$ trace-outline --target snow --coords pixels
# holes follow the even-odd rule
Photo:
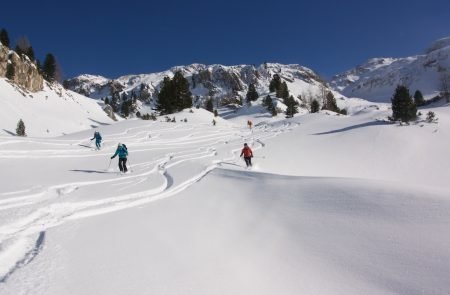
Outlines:
[[[24,121],[27,135],[33,137],[50,137],[92,128],[112,123],[113,122],[100,107],[98,103],[88,98],[71,91],[67,91],[60,86],[51,86],[45,83],[43,90],[36,93],[28,92],[11,84],[5,78],[0,78],[0,99],[2,106],[0,109],[0,115],[1,121],[0,136],[15,134],[17,125],[20,119]]]
[[[450,109],[447,105],[433,106],[420,112],[435,111],[440,123],[417,122],[406,127],[384,122],[390,113],[388,105],[350,99],[337,101],[350,109],[350,116],[339,116],[329,112],[299,115],[292,119],[270,118],[257,104],[228,119],[216,118],[216,126],[212,125],[213,114],[201,109],[174,114],[177,122],[126,120],[98,126],[104,140],[102,150],[96,151],[91,147],[92,129],[50,138],[0,136],[0,166],[9,168],[0,170],[0,294],[315,294],[447,294],[450,287],[450,237],[449,162],[445,160],[449,145]],[[129,174],[118,174],[117,159],[110,161],[118,142],[126,143],[129,150]],[[254,167],[247,170],[239,156],[244,141],[254,150]],[[249,118],[255,123],[252,131],[244,124]]]
[[[426,99],[432,99],[440,93],[441,75],[446,72],[450,71],[450,38],[444,38],[434,42],[426,52],[425,54],[401,58],[374,58],[370,59],[365,63],[343,73],[334,76],[330,83],[333,88],[348,97],[360,97],[375,102],[389,102],[394,92],[397,85],[404,85],[408,87],[412,95],[416,90],[420,90]]]

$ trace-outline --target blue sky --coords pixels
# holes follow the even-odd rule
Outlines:
[[[28,1],[7,1],[1,5],[0,27],[7,29],[13,44],[21,36],[26,36],[32,44],[38,58],[42,60],[47,52],[53,53],[61,65],[66,79],[84,73],[97,74],[112,78],[122,75],[161,71],[173,66],[192,63],[251,64],[260,64],[264,62],[298,63],[311,68],[326,77],[351,68],[372,57],[401,57],[420,53],[435,40],[450,35],[450,0],[411,1],[393,0],[366,1],[362,0],[319,1],[283,0],[272,1],[244,0],[229,0],[225,1],[205,0],[142,1],[132,0],[86,1]]]

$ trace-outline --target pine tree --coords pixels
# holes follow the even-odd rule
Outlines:
[[[264,99],[262,105],[266,107],[266,108],[271,114],[273,111],[274,107],[272,99],[270,96],[271,95],[267,95]]]
[[[163,114],[170,114],[174,112],[175,108],[175,94],[173,85],[172,81],[169,77],[165,77],[162,83],[162,86],[158,94],[158,105],[157,107],[159,111]]]
[[[393,113],[392,118],[394,120],[400,120],[404,122],[408,122],[411,120],[416,118],[417,110],[416,106],[414,103],[407,87],[399,85],[396,89],[393,98],[391,99],[392,105],[392,109]]]
[[[17,42],[15,49],[16,53],[20,56],[23,54],[28,56],[29,53],[32,54],[33,58],[29,57],[32,60],[34,60],[34,52],[32,48],[30,53],[29,50],[31,46],[31,45],[29,41],[26,36],[21,36]]]
[[[213,112],[214,108],[212,99],[210,97],[206,102],[206,107],[205,105],[206,110],[211,111],[209,112]]]
[[[278,115],[278,112],[276,108],[274,106],[271,111],[271,114],[273,117]]]
[[[274,74],[271,81],[269,85],[269,90],[270,92],[274,92],[278,91],[281,85],[281,79],[279,75],[278,74]]]
[[[315,113],[319,112],[320,106],[319,102],[315,99],[314,98],[311,102],[310,109],[310,111],[311,113]]]
[[[298,107],[299,103],[295,100],[293,96],[289,96],[288,98],[284,100],[287,107],[285,113],[288,118],[290,118],[294,116],[294,114],[298,113]]]
[[[105,97],[104,102],[106,104],[110,104],[109,98],[107,97]]]
[[[42,74],[42,67],[40,62],[39,59],[36,59],[36,66],[39,73]]]
[[[252,101],[256,101],[258,99],[259,95],[256,90],[255,86],[252,82],[249,86],[248,91],[246,95],[247,102],[250,103]]]
[[[192,107],[192,93],[190,92],[188,80],[183,76],[181,71],[177,71],[174,76],[173,79],[173,83],[174,83],[177,106],[176,110],[179,111],[183,110],[183,109]]]
[[[21,118],[17,125],[16,132],[17,136],[26,136],[25,127],[25,125]]]
[[[56,78],[57,66],[55,57],[50,53],[49,52],[46,56],[42,69],[44,78],[48,81],[51,82],[57,81],[56,80]]]
[[[25,53],[29,58],[32,62],[33,61],[35,60],[35,56],[34,51],[31,45],[26,51]]]
[[[15,74],[15,69],[14,65],[11,60],[11,62],[8,62],[6,72],[5,77],[10,80],[14,80]]]
[[[279,89],[276,92],[277,97],[282,98],[284,100],[288,99],[290,95],[289,92],[288,86],[287,86],[286,82],[282,82],[280,85]]]
[[[7,47],[10,47],[10,42],[8,34],[6,30],[2,28],[0,31],[0,40],[1,44]]]
[[[325,103],[321,109],[328,110],[335,112],[340,113],[340,109],[337,107],[336,100],[333,95],[332,92],[328,92],[326,96]]]
[[[164,114],[170,114],[176,111],[180,111],[186,108],[192,107],[192,95],[189,89],[189,84],[186,78],[183,77],[181,71],[177,71],[172,80],[168,77],[164,78],[160,92],[158,94],[158,109]]]
[[[420,90],[416,90],[414,96],[414,104],[415,102],[416,106],[420,106],[423,105],[425,101],[423,96]]]

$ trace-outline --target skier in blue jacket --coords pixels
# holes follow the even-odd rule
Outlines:
[[[96,146],[97,150],[100,150],[102,138],[99,132],[97,131],[95,131],[94,136],[91,140],[95,139],[96,141]]]
[[[112,159],[116,157],[118,154],[119,158],[119,167],[120,171],[126,173],[128,169],[127,169],[126,165],[128,153],[126,145],[124,144],[119,143],[115,153],[111,158]]]

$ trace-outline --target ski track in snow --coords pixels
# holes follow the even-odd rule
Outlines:
[[[109,157],[114,151],[115,143],[126,142],[130,152],[128,166],[134,172],[130,174],[120,175],[101,170],[74,170],[74,172],[88,172],[107,175],[110,177],[88,181],[78,181],[42,186],[36,186],[26,189],[0,193],[0,217],[10,215],[14,216],[11,222],[2,224],[0,230],[0,283],[4,283],[15,271],[32,261],[43,247],[46,230],[67,221],[117,211],[170,197],[184,190],[204,177],[211,171],[222,164],[244,169],[244,165],[239,156],[243,142],[250,142],[254,151],[264,148],[266,140],[297,127],[299,124],[286,123],[274,126],[260,124],[250,131],[246,128],[212,128],[207,125],[202,129],[194,131],[194,127],[181,125],[154,130],[146,126],[127,128],[124,132],[104,135],[103,150],[94,152],[85,148],[86,140],[72,139],[27,139],[23,141],[13,140],[9,138],[0,141],[0,145],[6,146],[20,143],[24,150],[13,149],[1,155],[0,158],[15,159],[46,159],[46,161],[58,161],[62,158],[90,158]],[[100,194],[91,199],[89,190],[102,185],[116,186],[118,195],[113,196]],[[176,173],[177,169],[182,169],[185,162],[197,162],[200,168],[188,177],[181,177]],[[144,153],[150,155],[154,152],[163,152],[163,155],[150,161],[133,162],[138,158],[132,155]],[[8,251],[18,251],[12,245],[25,240],[27,245],[21,248],[21,254],[15,253],[9,255]],[[187,130],[193,131],[187,136],[177,137],[177,132],[182,131],[185,135]],[[148,135],[153,133],[157,135],[153,138]],[[33,145],[37,149],[32,149],[27,145]],[[136,188],[142,189],[125,193]],[[78,200],[82,195],[86,200]],[[15,257],[14,261],[7,257]]]

